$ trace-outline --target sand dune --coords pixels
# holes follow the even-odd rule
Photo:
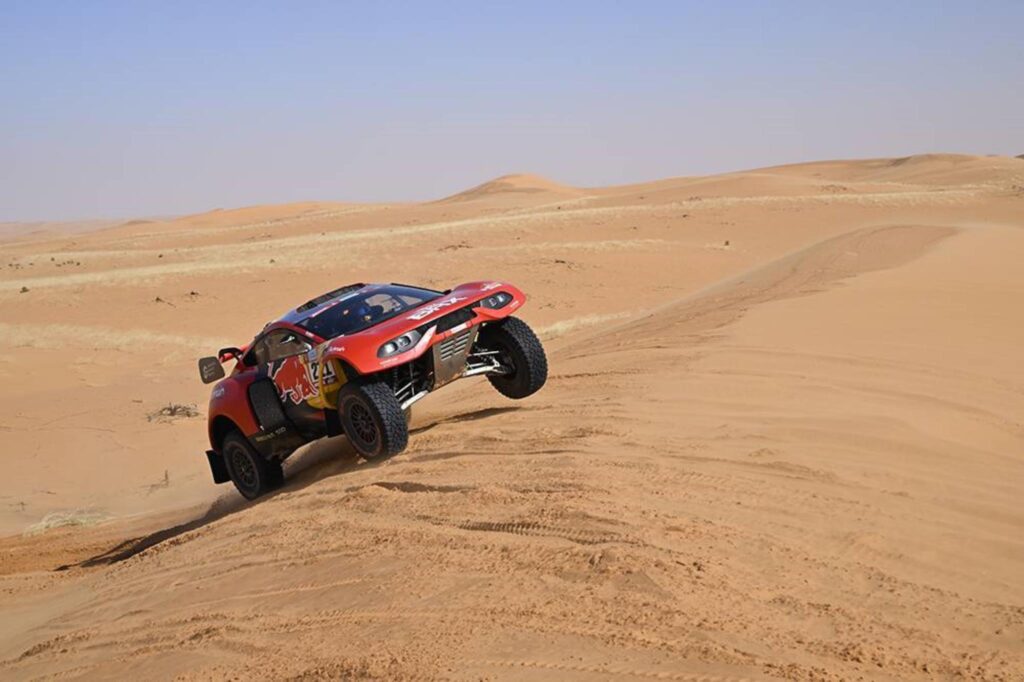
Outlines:
[[[549,201],[560,198],[580,197],[584,192],[575,188],[559,184],[541,176],[529,174],[510,174],[495,179],[441,200],[446,203],[485,200],[493,201],[500,199],[522,205],[540,200]]]
[[[111,220],[88,220],[84,221],[36,222],[0,222],[0,240],[23,239],[44,239],[59,235],[73,234],[104,229],[121,224],[121,221]],[[139,225],[147,221],[132,221]]]
[[[923,154],[905,157],[861,160],[855,161],[834,161],[776,167],[765,171],[801,177],[810,176],[837,180],[925,185],[984,185],[989,186],[1020,181],[1024,170],[1014,158],[999,156],[980,156],[957,154]]]
[[[827,162],[610,188],[572,190],[527,175],[502,178],[442,202],[350,208],[321,205],[245,209],[222,222],[208,215],[1,247],[0,436],[8,465],[1,510],[0,675],[13,680],[49,677],[491,679],[1018,679],[1024,676],[1024,509],[1018,501],[1024,478],[1024,368],[1015,360],[1024,331],[1024,198],[1019,191],[1024,164],[1009,158],[928,155],[903,159]],[[288,462],[286,488],[256,505],[210,483],[203,459],[205,421],[146,419],[167,402],[206,405],[193,360],[223,342],[244,342],[265,320],[318,292],[347,281],[418,281],[439,286],[482,277],[507,277],[531,295],[522,315],[547,338],[552,378],[541,393],[519,404],[503,400],[484,381],[466,380],[419,403],[408,451],[382,464],[359,462],[341,438],[311,445]],[[81,263],[57,268],[63,253]]]

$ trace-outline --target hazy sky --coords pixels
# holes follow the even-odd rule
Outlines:
[[[485,2],[445,3],[321,2],[57,2],[0,0],[0,220],[118,217],[194,212],[220,207],[299,200],[399,200],[437,198],[508,172],[534,172],[574,185],[602,185],[825,158],[903,155],[928,151],[1024,154],[1024,1],[920,2]]]

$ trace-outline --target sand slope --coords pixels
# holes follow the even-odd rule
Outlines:
[[[242,220],[170,242],[157,230],[4,248],[9,262],[46,262],[46,254],[75,251],[84,263],[68,273],[9,268],[0,297],[5,316],[0,372],[23,393],[4,392],[3,444],[10,467],[4,522],[15,531],[60,508],[109,522],[9,538],[3,543],[0,672],[14,680],[50,676],[276,679],[330,677],[497,679],[1017,679],[1024,675],[1024,510],[1018,500],[1024,477],[1024,369],[1014,361],[1023,335],[1024,205],[1012,159],[940,157],[901,163],[839,162],[596,190],[553,204],[477,198],[457,205],[370,206],[323,219],[278,222],[268,235]],[[542,393],[518,404],[503,400],[481,380],[461,383],[421,403],[407,453],[375,466],[355,459],[342,438],[317,444],[289,461],[287,488],[253,506],[209,482],[201,460],[203,420],[145,421],[161,401],[203,402],[192,364],[205,343],[243,338],[290,301],[344,280],[442,280],[450,283],[475,276],[508,277],[532,295],[522,315],[547,338],[552,376]],[[871,166],[915,171],[883,188]],[[75,358],[70,370],[45,362],[57,353]],[[949,185],[949,165],[971,169]],[[823,172],[845,189],[819,188]]]

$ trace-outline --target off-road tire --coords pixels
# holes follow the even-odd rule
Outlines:
[[[509,317],[499,322],[489,324],[481,330],[481,345],[491,350],[502,351],[502,360],[511,365],[512,373],[504,375],[492,375],[488,377],[495,389],[505,396],[512,399],[522,399],[535,393],[546,383],[548,367],[546,357],[542,344],[536,335],[526,323],[514,317]]]
[[[253,448],[247,439],[239,431],[233,431],[225,437],[222,446],[222,455],[230,477],[238,491],[247,499],[252,500],[281,486],[284,480],[281,462],[269,460]]]
[[[390,386],[382,382],[366,382],[349,382],[340,389],[338,396],[338,409],[340,421],[347,437],[356,451],[366,459],[381,459],[397,454],[406,448],[408,441],[408,422]]]

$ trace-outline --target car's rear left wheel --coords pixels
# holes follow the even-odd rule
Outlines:
[[[408,422],[390,386],[383,382],[350,382],[341,388],[338,395],[338,408],[340,421],[347,436],[356,451],[366,459],[386,458],[404,450],[408,442]]]
[[[281,462],[269,460],[255,450],[246,438],[237,430],[225,436],[222,447],[222,453],[230,478],[240,493],[250,501],[282,485],[284,478]]]

